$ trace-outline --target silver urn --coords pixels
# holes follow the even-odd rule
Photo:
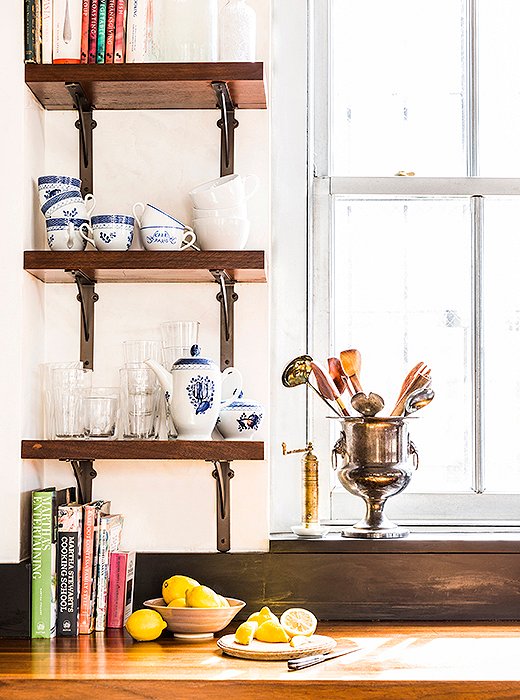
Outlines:
[[[338,477],[343,487],[352,494],[359,496],[366,502],[366,516],[352,527],[343,531],[343,536],[350,537],[379,539],[404,537],[410,534],[408,530],[399,526],[387,518],[384,512],[386,500],[404,490],[410,481],[413,471],[418,467],[418,455],[415,447],[409,436],[407,418],[399,417],[380,418],[376,417],[348,417],[341,420],[341,434],[333,449],[333,461],[336,467],[338,456],[342,460],[338,473]]]

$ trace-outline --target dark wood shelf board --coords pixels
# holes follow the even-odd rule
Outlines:
[[[137,251],[115,252],[81,251],[77,252],[45,251],[24,251],[24,270],[46,283],[71,283],[75,280],[67,270],[80,270],[97,282],[210,282],[214,279],[209,270],[224,270],[235,282],[261,283],[266,281],[264,251],[181,251],[167,252]]]
[[[245,460],[264,460],[264,443],[260,441],[228,441],[140,440],[22,440],[21,457],[25,459],[54,459],[63,460],[67,459],[88,460],[100,459],[111,460],[219,460],[226,461]]]
[[[25,64],[25,82],[45,109],[52,110],[70,110],[74,108],[73,102],[65,86],[65,82],[77,82],[81,84],[86,95],[94,108],[112,110],[191,109],[215,109],[217,105],[214,91],[211,86],[212,81],[226,82],[236,107],[242,109],[265,109],[267,105],[263,62],[230,62],[222,63],[211,62],[207,63],[168,63],[76,65],[59,65]]]

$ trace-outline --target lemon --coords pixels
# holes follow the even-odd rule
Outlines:
[[[306,636],[310,636],[315,632],[317,624],[317,620],[313,613],[303,608],[290,608],[283,613],[280,619],[280,623],[287,634],[291,637],[299,635]]]
[[[168,607],[186,608],[186,601],[184,597],[181,598],[177,598],[173,599],[169,604],[168,602]]]
[[[230,605],[228,601],[224,596],[220,595],[218,595],[218,596],[220,603],[220,607],[224,608],[226,607],[230,607]]]
[[[248,617],[248,621],[255,621],[260,625],[264,622],[270,620],[278,622],[278,619],[266,605],[260,609],[262,610],[256,612],[252,614]]]
[[[264,622],[259,626],[254,635],[257,640],[265,642],[277,643],[278,642],[288,642],[289,638],[280,623],[271,619]]]
[[[187,607],[204,608],[217,608],[221,607],[220,602],[219,595],[209,587],[201,585],[199,585],[189,589],[186,593],[186,603]]]
[[[249,645],[253,639],[254,635],[258,628],[258,623],[256,622],[246,621],[240,625],[237,629],[235,633],[234,641],[240,644],[245,645]]]
[[[181,575],[174,575],[163,582],[162,589],[162,596],[167,606],[174,599],[185,597],[187,591],[192,588],[199,585],[199,582],[187,576]]]
[[[296,635],[290,639],[290,645],[295,648],[299,648],[303,646],[307,645],[311,643],[311,641],[309,637],[300,635]]]
[[[125,627],[128,633],[137,641],[149,641],[157,639],[161,634],[163,630],[167,625],[159,613],[150,609],[142,609],[136,611],[131,614],[126,623]]]

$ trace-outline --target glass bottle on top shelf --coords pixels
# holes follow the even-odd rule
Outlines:
[[[161,22],[160,59],[164,62],[208,62],[217,61],[218,45],[218,0],[168,0],[162,5]]]
[[[253,8],[249,6],[245,0],[228,0],[219,13],[219,61],[255,61],[256,43],[256,13]]]

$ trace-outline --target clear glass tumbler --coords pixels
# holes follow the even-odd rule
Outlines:
[[[89,391],[86,391],[83,397],[85,422],[85,437],[92,438],[115,438],[118,404],[118,398],[119,392],[117,388],[111,387],[96,387]]]
[[[156,439],[159,434],[159,413],[160,387],[155,374],[151,369],[138,367],[125,367],[120,370],[121,404],[120,416],[122,437],[126,439]]]
[[[163,359],[163,364],[169,371],[174,362],[180,357],[185,357],[190,356],[190,350],[193,344],[197,344],[200,324],[198,321],[178,321],[174,322],[165,322],[160,325],[162,339]]]
[[[55,436],[57,438],[79,438],[84,437],[85,427],[85,419],[83,398],[86,390],[89,390],[92,379],[92,371],[79,368],[67,368],[59,367],[51,370],[52,378],[52,393],[53,397],[52,412]]]
[[[123,342],[124,365],[128,367],[131,366],[136,367],[143,364],[145,360],[151,359],[161,363],[162,358],[160,342],[153,340],[128,340]]]
[[[53,415],[53,394],[52,371],[57,368],[70,369],[83,369],[82,361],[72,362],[59,362],[45,363],[40,366],[41,374],[41,381],[43,404],[43,417],[44,421],[43,432],[44,439],[54,439],[56,436]]]

